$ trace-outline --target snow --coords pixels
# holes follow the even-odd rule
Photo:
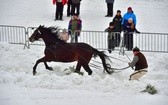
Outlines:
[[[110,75],[103,73],[103,70],[92,68],[93,72],[93,76],[88,76],[86,72],[82,69],[84,76],[73,73],[67,75],[68,71],[64,70],[76,65],[76,62],[68,63],[52,62],[48,64],[54,68],[54,71],[49,71],[45,69],[44,64],[38,64],[36,77],[32,75],[32,68],[36,61],[38,59],[43,56],[44,46],[33,46],[29,49],[23,49],[23,45],[16,45],[0,42],[0,105],[47,105],[45,104],[54,105],[100,105],[104,104],[109,105],[123,105],[127,104],[132,105],[168,105],[168,62],[168,54],[166,53],[143,52],[147,59],[149,66],[149,72],[138,81],[129,81],[129,75],[133,72],[131,68]],[[57,25],[63,28],[67,28],[70,18],[66,16],[66,5],[64,9],[64,21],[53,21],[54,19],[55,6],[53,6],[51,1],[46,0],[40,1],[42,0],[0,0],[0,11],[1,15],[0,20],[0,24],[26,26],[24,27],[44,25],[49,26]],[[166,21],[168,16],[167,12],[168,8],[168,0],[116,0],[114,7],[114,11],[120,9],[123,15],[126,11],[127,7],[131,6],[137,16],[137,29],[143,32],[151,32],[168,33],[167,26],[168,28],[168,21]],[[106,10],[106,5],[104,0],[82,0],[81,9],[81,18],[83,22],[83,30],[98,30],[103,31],[108,25],[112,18],[105,18]],[[111,54],[106,51],[107,55],[123,60],[121,61],[111,58],[114,67],[119,68],[126,67],[129,60],[126,56],[119,55],[117,50]],[[141,93],[140,91],[144,90],[147,84],[155,86],[159,93],[155,95],[151,95],[147,93]],[[133,56],[132,52],[125,52],[131,60]],[[95,63],[93,60],[101,61],[99,58],[93,59],[90,63]]]

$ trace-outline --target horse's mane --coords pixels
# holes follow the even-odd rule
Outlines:
[[[43,27],[49,34],[50,35],[54,36],[58,41],[63,42],[65,42],[59,38],[60,32],[60,28],[57,26],[52,26],[50,27]]]

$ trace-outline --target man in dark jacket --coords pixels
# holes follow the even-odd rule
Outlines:
[[[114,0],[106,0],[107,6],[107,15],[104,17],[112,17],[113,15],[113,8]]]
[[[121,11],[119,10],[117,10],[117,14],[116,15],[113,19],[112,21],[113,21],[115,29],[115,32],[117,32],[115,35],[116,42],[115,45],[117,47],[119,47],[120,42],[121,38],[122,24],[121,25],[122,20]]]
[[[132,66],[132,69],[135,65],[135,71],[130,75],[130,79],[128,80],[139,80],[139,78],[140,78],[147,73],[148,69],[148,66],[146,58],[140,51],[138,47],[135,47],[133,50],[134,57],[132,61],[133,62],[128,63],[131,68]]]

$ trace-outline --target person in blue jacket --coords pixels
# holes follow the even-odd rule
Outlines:
[[[136,16],[133,11],[131,7],[128,7],[127,11],[128,12],[124,14],[122,21],[122,25],[127,24],[128,20],[128,19],[132,18],[133,20],[134,25],[136,26],[136,21],[137,23]]]
[[[136,22],[136,16],[133,11],[131,7],[128,7],[127,12],[128,13],[125,13],[123,17],[122,21],[121,25],[122,23],[122,27],[124,32],[124,45],[127,49],[128,51],[132,50],[133,46],[133,32],[136,31],[137,33],[139,32],[137,32],[135,26],[136,28],[136,24],[137,20]],[[131,21],[131,22],[128,21],[132,20]]]

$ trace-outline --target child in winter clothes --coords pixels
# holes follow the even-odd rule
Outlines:
[[[73,42],[77,43],[78,41],[78,37],[80,34],[80,32],[82,28],[82,23],[81,19],[78,18],[78,14],[74,14],[73,17],[69,22],[69,26],[68,27],[69,31],[69,35],[71,35],[71,43],[75,43]]]
[[[115,32],[114,28],[114,24],[115,23],[111,22],[109,23],[109,27],[105,29],[105,32],[108,32],[108,49],[109,53],[113,52],[111,51],[114,50],[115,46],[115,33],[113,32]]]

